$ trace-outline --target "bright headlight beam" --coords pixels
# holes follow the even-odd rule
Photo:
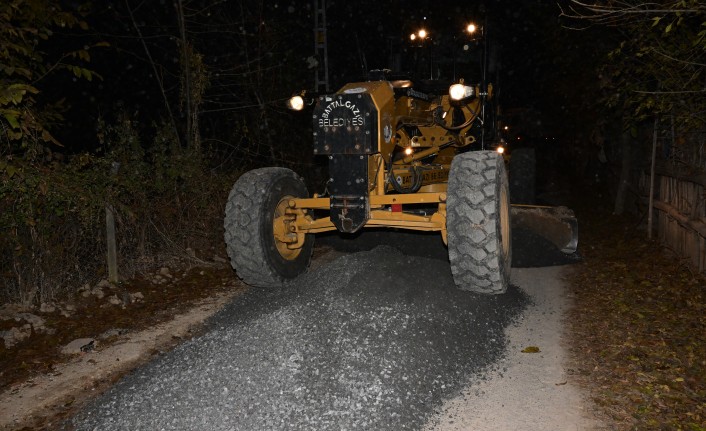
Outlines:
[[[473,95],[473,87],[467,86],[460,84],[453,84],[449,89],[449,96],[454,100],[461,100],[465,98],[469,97]]]
[[[298,111],[302,110],[304,106],[304,101],[302,97],[298,95],[291,97],[288,101],[287,105],[289,109],[293,110]]]

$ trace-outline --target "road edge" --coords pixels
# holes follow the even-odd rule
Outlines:
[[[532,303],[515,324],[505,329],[508,342],[506,355],[494,368],[482,376],[475,376],[473,381],[463,389],[461,395],[444,403],[436,416],[432,418],[425,429],[429,431],[498,431],[512,429],[528,431],[559,430],[601,430],[606,428],[592,413],[592,408],[587,394],[571,376],[570,357],[566,342],[568,334],[564,323],[572,303],[564,279],[566,268],[557,266],[540,268],[512,268],[512,283],[517,285],[531,297]]]
[[[216,313],[241,292],[237,290],[220,292],[214,296],[195,302],[188,311],[175,315],[173,319],[142,331],[127,334],[108,346],[73,358],[66,363],[58,365],[52,373],[39,375],[18,386],[10,388],[0,393],[0,430],[12,430],[27,427],[49,427],[53,421],[62,420],[74,413],[98,395],[109,388],[124,375],[151,360],[155,355],[172,349],[185,340],[196,335],[207,319]]]

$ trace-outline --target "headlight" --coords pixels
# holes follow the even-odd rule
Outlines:
[[[452,100],[461,100],[470,97],[474,95],[474,87],[466,86],[462,84],[455,84],[449,87],[449,95]]]
[[[505,150],[504,147],[500,146],[498,146],[496,150],[499,154],[503,154]]]
[[[287,107],[292,110],[299,111],[303,109],[304,105],[304,101],[302,97],[298,95],[297,95],[290,98],[287,103]]]

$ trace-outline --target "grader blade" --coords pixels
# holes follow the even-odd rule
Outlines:
[[[576,252],[578,243],[578,223],[573,211],[565,207],[536,206],[530,205],[512,205],[511,210],[511,223],[513,229],[518,228],[524,229],[533,232],[552,243],[565,254],[571,254]]]

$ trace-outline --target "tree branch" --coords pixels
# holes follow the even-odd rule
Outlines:
[[[128,0],[125,0],[125,4],[133,26],[138,34],[140,40],[151,65],[160,90],[170,119],[174,130],[175,135],[179,140],[179,134],[175,118],[174,118],[161,78],[160,80],[156,64],[146,43],[141,31],[134,17],[132,9],[130,7]]]
[[[591,3],[587,3],[577,0],[569,0],[570,4],[566,9],[559,4],[560,12],[560,17],[564,17],[572,20],[585,21],[589,21],[594,24],[598,24],[612,26],[617,26],[633,20],[637,17],[642,20],[644,16],[652,15],[659,15],[676,14],[680,15],[702,13],[706,10],[706,6],[701,6],[694,8],[664,8],[662,4],[640,2],[633,4],[626,2],[615,2],[618,6]]]
[[[653,94],[657,95],[662,94],[685,94],[702,93],[706,93],[706,89],[702,89],[704,90],[694,90],[672,91],[652,91],[636,90],[632,90],[632,92],[640,94]]]

